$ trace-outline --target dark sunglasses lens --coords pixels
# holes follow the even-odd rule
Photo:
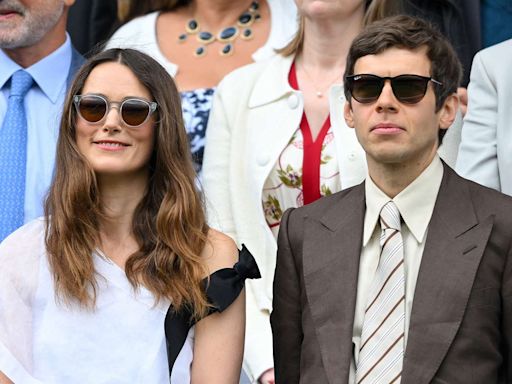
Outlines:
[[[412,104],[418,103],[425,95],[429,79],[411,76],[401,76],[394,79],[392,85],[393,91],[398,100],[403,103]]]
[[[80,99],[79,106],[79,110],[80,114],[86,121],[94,123],[100,121],[104,117],[106,113],[107,107],[106,101],[99,97],[91,96],[85,96]]]
[[[122,118],[124,122],[128,125],[133,126],[138,126],[144,123],[150,112],[150,108],[149,104],[141,100],[132,99],[128,99],[123,102],[121,109]]]
[[[382,80],[378,78],[370,77],[360,77],[353,80],[352,93],[352,97],[361,103],[370,103],[376,100],[379,96],[382,90],[383,84]]]

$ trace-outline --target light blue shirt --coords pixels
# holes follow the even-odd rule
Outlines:
[[[66,84],[72,56],[72,48],[69,36],[66,36],[65,43],[49,55],[31,66],[24,69],[34,78],[34,84],[25,97],[25,107],[27,119],[27,158],[24,221],[27,222],[43,214],[43,205],[53,174],[55,158],[55,152],[62,109],[67,89]],[[0,128],[6,112],[8,98],[10,91],[10,78],[14,72],[22,68],[0,49]]]

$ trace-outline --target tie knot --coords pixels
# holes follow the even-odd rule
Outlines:
[[[391,228],[400,231],[401,226],[400,223],[400,213],[397,207],[393,201],[390,201],[385,204],[381,210],[380,215],[381,227],[384,231],[384,229]]]
[[[11,80],[10,96],[15,96],[24,97],[28,91],[32,87],[33,80],[32,76],[27,72],[23,70],[18,70],[12,75]]]

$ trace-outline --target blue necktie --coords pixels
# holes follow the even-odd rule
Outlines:
[[[27,122],[24,104],[24,97],[32,85],[33,80],[30,74],[23,70],[18,70],[11,76],[11,86],[7,109],[0,132],[0,241],[23,224],[24,220],[25,181],[26,173],[27,141]]]

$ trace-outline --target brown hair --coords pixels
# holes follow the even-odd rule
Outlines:
[[[195,176],[187,138],[183,124],[180,97],[173,81],[163,67],[147,55],[132,49],[110,49],[95,55],[87,61],[77,74],[66,99],[61,123],[56,156],[56,171],[45,206],[46,224],[46,246],[50,267],[53,274],[57,296],[67,302],[74,300],[86,307],[93,308],[96,300],[97,283],[92,255],[99,242],[99,220],[102,216],[102,206],[95,174],[77,148],[75,127],[77,115],[73,103],[73,96],[80,93],[88,76],[95,67],[104,62],[118,62],[128,67],[150,92],[154,100],[158,103],[154,150],[149,164],[150,174],[146,193],[136,208],[131,229],[141,248],[127,259],[125,268],[127,277],[134,288],[143,285],[153,293],[157,300],[170,299],[177,310],[184,306],[190,306],[196,319],[202,316],[207,312],[207,303],[201,281],[206,274],[206,268],[200,255],[207,240],[208,227],[205,220],[203,205],[195,183]]]
[[[354,39],[347,57],[345,77],[353,75],[356,61],[363,56],[379,54],[388,49],[395,47],[413,50],[419,49],[423,47],[427,48],[427,56],[431,63],[430,76],[443,84],[440,86],[434,86],[434,91],[436,99],[436,113],[442,107],[448,96],[456,92],[462,78],[462,66],[453,48],[449,42],[433,25],[419,18],[402,15],[382,19],[370,25]],[[351,102],[350,93],[345,82],[344,90],[347,101]],[[446,130],[440,129],[440,143]]]
[[[285,57],[298,54],[302,51],[304,38],[305,17],[299,13],[298,18],[298,28],[296,34],[288,44],[282,48],[276,50],[277,53]],[[366,0],[366,5],[367,13],[370,9],[370,3],[378,3],[382,0]],[[365,20],[364,25],[367,25]],[[367,17],[365,15],[364,21]]]

